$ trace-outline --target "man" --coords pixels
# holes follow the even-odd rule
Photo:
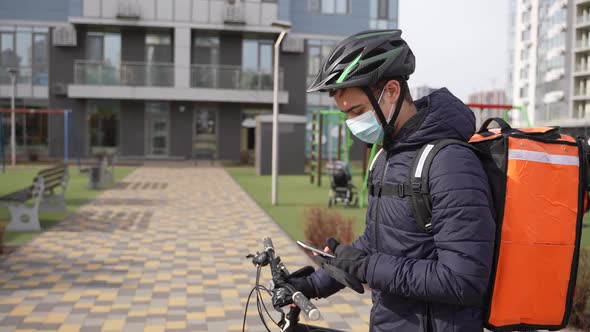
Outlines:
[[[475,117],[469,108],[444,88],[413,103],[406,82],[415,69],[415,56],[401,36],[401,30],[381,30],[358,33],[341,42],[326,60],[308,92],[328,91],[343,112],[348,115],[347,124],[354,135],[367,143],[384,145],[371,167],[369,182],[371,191],[366,218],[366,231],[351,245],[338,244],[335,240],[328,240],[328,247],[337,257],[324,261],[324,267],[308,277],[292,280],[292,284],[310,298],[329,296],[345,287],[326,273],[326,267],[336,268],[353,276],[372,289],[373,306],[370,319],[370,331],[437,331],[470,332],[483,330],[483,310],[493,257],[495,228],[489,184],[480,161],[470,149],[459,145],[451,145],[444,148],[434,158],[430,172],[429,192],[432,198],[432,212],[431,229],[423,230],[416,222],[409,192],[385,193],[408,183],[411,166],[419,149],[426,144],[446,137],[467,141],[475,132]]]

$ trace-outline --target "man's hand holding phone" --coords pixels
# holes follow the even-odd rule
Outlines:
[[[312,246],[306,243],[301,241],[297,241],[297,244],[306,249],[312,251],[313,255],[316,256],[320,255],[324,257],[330,258],[334,258],[336,257],[327,246],[325,247],[323,251],[320,249]]]

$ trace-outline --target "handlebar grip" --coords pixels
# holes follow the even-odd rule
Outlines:
[[[267,252],[270,250],[272,250],[274,253],[274,247],[272,241],[270,237],[264,237],[263,240],[264,251]]]
[[[318,309],[300,292],[296,292],[293,296],[292,298],[294,303],[305,313],[310,320],[318,320],[320,317],[320,313]]]

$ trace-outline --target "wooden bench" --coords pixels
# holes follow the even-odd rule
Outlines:
[[[66,190],[69,179],[69,173],[66,165],[59,165],[54,167],[40,171],[35,177],[31,186],[19,190],[4,196],[0,197],[0,205],[4,205],[10,210],[11,220],[6,229],[14,231],[41,231],[39,219],[39,211],[56,212],[62,212],[66,210],[65,197]],[[33,200],[31,205],[26,202]]]

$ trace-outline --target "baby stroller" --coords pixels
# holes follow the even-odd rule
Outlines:
[[[342,161],[336,161],[329,165],[328,166],[328,170],[330,174],[331,186],[329,198],[328,207],[332,207],[338,203],[343,203],[347,206],[357,206],[358,202],[357,190],[351,181],[351,175],[348,164]]]

